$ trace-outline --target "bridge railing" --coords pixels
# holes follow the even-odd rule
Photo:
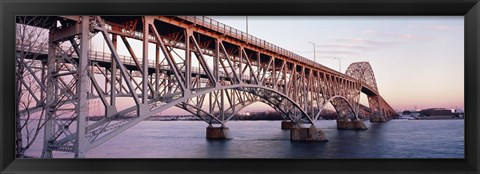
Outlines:
[[[102,52],[98,51],[91,51],[90,50],[89,55],[90,60],[102,61],[106,62],[110,62],[112,57],[111,54],[111,53]],[[134,60],[132,57],[128,56],[118,55],[119,59],[121,60],[123,64],[136,65]],[[148,60],[148,63],[149,67],[155,67],[155,60]],[[143,59],[138,59],[138,61],[141,65],[143,63]]]
[[[261,39],[229,26],[208,17],[202,16],[177,16],[177,17],[212,30],[225,34],[229,36],[246,42],[282,55],[305,63],[319,67],[326,68],[334,71],[336,70],[331,69],[311,60],[285,49]]]
[[[111,57],[112,59],[111,53],[96,51],[89,51],[88,56],[91,61],[106,62],[111,62]],[[28,51],[34,53],[48,55],[48,45],[38,44],[31,45],[30,43],[25,43],[23,49],[24,51]],[[119,58],[122,63],[127,65],[136,66],[135,62],[133,58],[129,56],[119,55]],[[191,72],[197,74],[206,75],[206,73],[202,71],[200,67],[192,67]],[[62,50],[67,52],[69,51],[73,51],[73,47],[63,46],[59,46]],[[149,60],[147,65],[151,68],[155,68],[155,60]],[[162,68],[170,66],[166,63],[162,63],[159,67],[163,70],[167,70],[170,68]],[[243,75],[241,78],[244,80],[249,80],[252,78],[251,74],[247,75]],[[17,41],[16,48],[18,50],[22,49],[20,42]],[[224,78],[228,77],[225,73],[220,71],[220,77]],[[140,57],[138,61],[141,66],[143,61]],[[62,56],[63,53],[57,53],[57,56]],[[74,57],[77,58],[79,57]]]

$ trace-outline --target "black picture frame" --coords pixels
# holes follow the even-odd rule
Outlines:
[[[234,0],[227,1],[221,0],[164,0],[160,1],[142,0],[90,0],[86,1],[76,0],[0,0],[0,34],[1,42],[0,51],[1,55],[0,62],[1,70],[0,85],[0,173],[117,173],[226,173],[388,173],[479,173],[479,121],[478,117],[479,97],[478,93],[480,45],[480,4],[478,0],[327,0]],[[457,15],[464,16],[465,22],[465,142],[465,159],[15,159],[14,126],[14,66],[15,15],[408,15]]]

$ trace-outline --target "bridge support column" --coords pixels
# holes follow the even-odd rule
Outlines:
[[[317,128],[312,125],[312,126],[308,128],[302,128],[297,126],[299,125],[295,125],[289,130],[291,131],[290,134],[291,141],[328,141],[325,136],[323,132],[320,128]]]
[[[385,122],[389,120],[390,119],[388,119],[385,117],[373,117],[369,119],[371,123],[372,122]]]
[[[367,128],[365,124],[362,120],[353,120],[353,121],[349,119],[337,119],[337,129],[342,130],[366,130]]]
[[[216,139],[230,139],[232,138],[230,134],[229,128],[222,125],[221,127],[214,127],[210,124],[206,129],[206,138],[209,139],[215,140]]]
[[[283,120],[281,123],[281,129],[284,130],[288,130],[292,128],[294,124],[291,120]]]

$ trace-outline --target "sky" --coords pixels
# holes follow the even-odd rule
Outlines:
[[[310,42],[315,43],[316,58],[317,62],[338,71],[344,73],[352,62],[368,61],[373,69],[380,95],[397,111],[431,108],[464,108],[464,23],[463,16],[351,16],[248,16],[248,33],[254,36],[310,59],[314,61],[314,48]],[[220,22],[242,31],[246,31],[247,16],[208,16]],[[95,36],[93,43],[93,49],[99,51],[108,51],[100,37]],[[250,111],[271,110],[266,104],[257,104],[245,109]],[[134,47],[141,48],[142,42],[131,39],[130,44]],[[118,48],[119,55],[129,55],[128,50]],[[164,113],[187,113],[175,109],[164,111]],[[366,96],[362,95],[360,101],[363,105],[368,105]],[[149,57],[154,58],[154,51],[149,51]],[[151,44],[149,50],[153,50],[155,45]],[[138,56],[141,57],[141,51],[137,51]],[[120,41],[118,47],[122,47]]]
[[[313,45],[307,42],[315,42],[316,58],[317,62],[331,68],[344,73],[352,62],[367,61],[372,65],[380,94],[395,110],[430,108],[434,107],[445,108],[464,108],[464,23],[463,16],[414,16],[408,17],[382,16],[297,16],[293,17],[265,16],[248,16],[248,33],[259,38],[313,60]],[[212,16],[211,18],[246,32],[246,16]],[[366,103],[366,97],[362,97],[362,103]],[[340,66],[338,60],[333,57],[340,58]]]

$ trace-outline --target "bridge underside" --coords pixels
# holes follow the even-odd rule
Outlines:
[[[340,129],[367,129],[358,117],[360,92],[367,93],[372,121],[385,121],[396,115],[393,110],[377,92],[376,83],[371,83],[372,77],[365,79],[362,74],[373,76],[373,71],[365,67],[365,62],[360,66],[349,68],[346,74],[338,72],[259,39],[205,17],[174,17],[156,16],[134,17],[69,16],[61,17],[37,18],[45,21],[39,24],[32,24],[49,30],[48,42],[44,43],[32,43],[28,40],[17,40],[17,59],[25,70],[25,77],[21,85],[28,95],[22,96],[34,102],[23,107],[21,113],[30,114],[40,110],[46,115],[43,157],[52,157],[52,151],[60,151],[73,152],[76,157],[83,157],[85,153],[147,118],[175,106],[190,112],[208,123],[207,138],[228,138],[226,123],[240,110],[255,102],[263,102],[278,111],[284,119],[292,122],[291,140],[300,140],[325,141],[325,136],[321,130],[314,126],[326,104],[331,103],[338,115],[337,123]],[[106,53],[92,51],[89,42],[94,37],[101,37],[107,49]],[[103,115],[102,119],[95,121],[88,121],[92,110],[100,110]],[[129,56],[119,55],[118,50],[128,50]]]

